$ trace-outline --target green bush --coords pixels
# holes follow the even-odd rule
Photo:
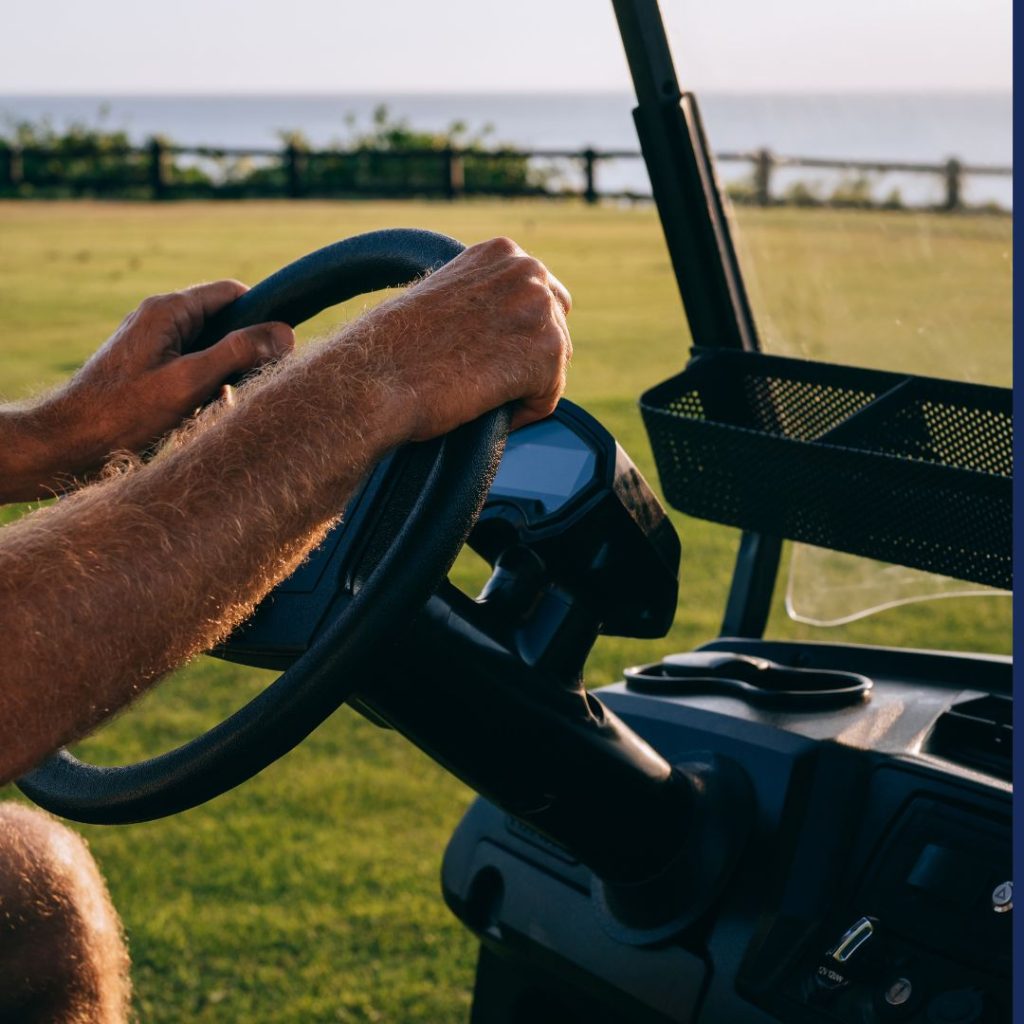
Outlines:
[[[887,195],[881,204],[883,209],[890,210],[902,210],[906,208],[901,191],[898,187],[894,187]]]
[[[758,199],[758,191],[754,179],[752,175],[725,183],[726,194],[732,202],[743,205],[755,203]]]
[[[814,185],[803,181],[796,181],[787,187],[781,199],[785,203],[800,207],[815,207],[823,204],[818,188]]]
[[[317,151],[300,131],[279,133],[284,152],[281,160],[263,164],[248,157],[229,156],[212,149],[200,155],[174,153],[171,141],[163,138],[162,177],[169,193],[179,196],[288,194],[293,188],[304,195],[369,194],[447,194],[449,187],[449,150],[461,152],[461,181],[454,186],[467,192],[536,194],[545,191],[553,176],[530,166],[528,158],[487,144],[494,127],[487,125],[475,132],[459,120],[440,133],[414,129],[407,120],[393,118],[384,104],[375,110],[368,128],[360,130],[353,115],[344,119],[350,136]],[[46,121],[12,123],[0,135],[0,194],[18,196],[149,195],[152,187],[152,153],[147,149],[133,149],[126,133],[77,122],[60,132]]]
[[[232,184],[243,191],[286,192],[290,189],[288,159],[295,160],[298,190],[305,195],[367,194],[371,195],[406,194],[439,195],[448,192],[448,151],[456,150],[462,153],[462,189],[468,193],[509,192],[532,194],[545,191],[551,177],[530,166],[528,158],[486,145],[493,128],[490,124],[474,132],[462,121],[453,122],[446,131],[432,132],[413,128],[407,120],[393,118],[384,104],[375,109],[369,127],[361,130],[353,114],[344,119],[350,136],[317,150],[302,132],[284,131],[278,135],[287,154],[281,164],[251,168],[246,176],[236,177]]]
[[[36,122],[12,120],[0,134],[0,195],[22,197],[41,195],[59,197],[111,194],[124,195],[145,194],[149,184],[149,154],[132,151],[131,142],[125,133],[76,122],[59,132],[47,119]]]
[[[840,208],[867,209],[875,205],[870,178],[862,174],[852,177],[845,177],[839,181],[828,200],[830,205]]]

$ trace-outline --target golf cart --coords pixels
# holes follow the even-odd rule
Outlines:
[[[623,682],[593,694],[583,686],[583,664],[598,634],[662,637],[675,615],[680,543],[656,496],[610,434],[583,410],[565,401],[552,418],[507,437],[507,414],[501,410],[438,441],[398,451],[370,475],[325,543],[217,653],[239,662],[284,670],[279,680],[240,712],[190,744],[141,764],[118,769],[90,768],[64,752],[21,783],[41,805],[79,821],[128,822],[176,813],[239,784],[294,746],[343,702],[398,730],[482,794],[450,841],[441,878],[448,905],[482,940],[472,1019],[487,1022],[1004,1021],[1010,1016],[1010,662],[1001,658],[763,640],[783,537],[1005,588],[1010,584],[1010,426],[1008,394],[998,389],[796,360],[762,353],[694,99],[680,92],[654,0],[619,0],[616,9],[637,92],[636,122],[696,349],[685,372],[645,394],[642,406],[665,495],[678,509],[745,530],[719,639],[701,649],[629,669]],[[241,324],[274,318],[296,323],[351,295],[404,282],[458,254],[458,242],[425,232],[381,232],[345,241],[299,261],[245,294],[206,335],[209,342]],[[476,600],[458,591],[444,576],[466,538],[494,571]]]

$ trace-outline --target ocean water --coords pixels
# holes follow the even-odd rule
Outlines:
[[[281,131],[302,131],[316,146],[345,141],[354,131],[348,121],[365,130],[376,107],[386,103],[391,113],[418,128],[439,130],[461,120],[477,131],[489,125],[489,140],[526,148],[637,150],[631,115],[633,100],[629,93],[600,94],[476,94],[356,95],[0,96],[0,129],[16,120],[48,118],[57,127],[76,121],[122,129],[139,142],[159,132],[184,145],[237,146],[276,146]],[[763,147],[785,156],[868,159],[938,163],[954,156],[968,164],[1009,165],[1012,161],[1012,98],[1009,93],[927,94],[884,94],[777,95],[710,94],[699,97],[711,146],[717,151],[747,151]],[[647,191],[649,186],[641,159],[623,159],[600,164],[598,185],[605,190]],[[887,175],[875,181],[876,194],[883,195],[897,187],[909,202],[933,202],[941,199],[941,181],[924,175]],[[966,201],[1013,205],[1010,178],[976,176],[965,180]],[[782,190],[795,179],[820,182],[826,192],[839,180],[835,172],[778,171],[775,184]],[[749,165],[721,164],[722,177],[728,181],[749,174]],[[579,167],[563,160],[552,167],[568,181],[578,183]]]

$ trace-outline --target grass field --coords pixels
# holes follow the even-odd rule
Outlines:
[[[114,829],[83,828],[106,874],[131,938],[139,1018],[144,1021],[359,1022],[453,1022],[466,1020],[475,949],[441,904],[437,875],[444,842],[472,795],[399,738],[344,710],[264,775],[213,804],[164,822]],[[511,235],[550,265],[573,291],[575,360],[568,393],[607,424],[653,482],[655,475],[635,403],[640,391],[681,368],[689,341],[656,218],[650,209],[527,203],[317,204],[255,203],[188,205],[0,204],[0,388],[7,399],[21,398],[66,376],[108,335],[122,315],[145,295],[222,275],[254,281],[303,252],[360,231],[391,225],[415,225],[448,232],[469,242],[500,233]],[[753,210],[740,213],[741,241],[762,330],[773,350],[1003,384],[1010,378],[1011,223],[1007,218]],[[212,724],[267,682],[265,674],[204,660],[186,669],[85,746],[90,757],[111,763],[157,753]],[[623,666],[700,643],[716,635],[735,547],[735,531],[675,516],[685,549],[677,626],[663,642],[604,640],[593,653],[588,672],[593,685],[615,680]],[[783,614],[780,589],[771,635],[1006,652],[1010,643],[1009,602],[1002,598],[931,601],[825,632],[790,622]],[[481,568],[467,557],[455,575],[467,588],[479,581]],[[328,318],[320,318],[303,336],[323,330]]]

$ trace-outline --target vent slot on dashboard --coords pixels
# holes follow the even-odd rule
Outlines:
[[[987,695],[966,700],[953,705],[939,718],[926,745],[927,752],[970,767],[982,770],[1008,781],[1012,776],[1012,699],[996,695]]]

